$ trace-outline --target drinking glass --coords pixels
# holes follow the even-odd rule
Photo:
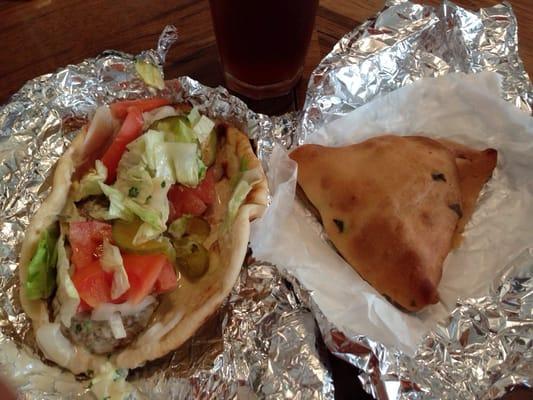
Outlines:
[[[301,76],[306,55],[313,31],[318,0],[209,0],[219,54],[223,68],[226,86],[236,92],[253,99],[261,99],[285,95],[295,86]]]

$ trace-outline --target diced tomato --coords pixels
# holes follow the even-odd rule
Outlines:
[[[207,205],[212,204],[215,199],[215,182],[212,169],[209,169],[201,183],[195,188],[191,188],[178,184],[172,186],[168,193],[168,197],[170,204],[169,221],[171,222],[176,219],[185,214],[189,214],[199,216],[203,214],[207,208]]]
[[[101,266],[100,260],[95,260],[82,268],[76,268],[72,280],[80,296],[80,304],[77,312],[84,312],[89,311],[104,303],[122,303],[127,301],[136,305],[151,293],[158,294],[177,288],[177,277],[174,267],[164,254],[136,254],[124,253],[122,256],[124,267],[128,276],[130,287],[119,299],[111,300],[111,291],[113,274],[104,271]]]
[[[126,117],[119,131],[113,141],[104,154],[101,160],[103,164],[107,167],[108,174],[106,182],[112,184],[115,180],[117,167],[127,145],[141,135],[143,126],[143,122],[142,111],[136,107],[130,107]]]
[[[203,214],[207,208],[207,206],[203,201],[190,191],[180,185],[174,185],[169,192],[169,221],[171,222],[185,214],[199,216]]]
[[[196,188],[194,188],[194,194],[199,198],[205,203],[209,205],[213,203],[215,199],[215,181],[212,168],[208,169],[204,178]]]
[[[164,254],[135,254],[125,253],[122,255],[124,267],[128,276],[130,288],[125,294],[127,301],[137,305],[141,301],[154,290],[154,286],[165,264],[169,262]]]
[[[99,260],[96,260],[82,268],[76,268],[72,278],[73,283],[77,290],[81,300],[86,304],[80,303],[80,309],[83,309],[87,307],[94,308],[103,303],[109,303],[111,300],[111,296],[112,274],[104,271],[101,267]]]
[[[107,223],[96,221],[80,221],[76,222],[71,222],[69,226],[69,234],[68,236],[72,251],[71,259],[76,269],[82,269],[96,260],[101,256],[103,243],[105,239],[111,240],[112,234],[112,226]]]
[[[88,312],[92,310],[92,307],[87,304],[84,300],[80,299],[80,302],[77,311],[79,313]]]
[[[154,293],[157,294],[165,292],[172,290],[176,288],[178,283],[175,268],[169,260],[167,259],[155,283],[154,289]]]
[[[128,114],[128,110],[130,107],[134,107],[138,109],[142,112],[150,111],[151,110],[169,104],[170,102],[169,100],[161,98],[153,98],[149,99],[145,99],[127,100],[118,101],[110,105],[110,108],[114,117],[123,119]]]

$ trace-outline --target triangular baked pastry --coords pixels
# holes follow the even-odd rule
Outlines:
[[[467,208],[463,203],[461,187],[478,187],[465,176],[461,181],[461,171],[467,173],[471,168],[457,168],[456,154],[437,141],[429,138],[416,136],[404,137],[388,135],[373,138],[361,143],[337,148],[314,145],[304,145],[293,151],[289,156],[298,163],[298,182],[308,199],[319,212],[325,229],[330,239],[344,258],[375,288],[393,302],[408,310],[415,311],[438,301],[437,287],[442,274],[442,265],[452,246],[454,234],[461,218],[466,215],[470,216],[479,191],[469,190]]]

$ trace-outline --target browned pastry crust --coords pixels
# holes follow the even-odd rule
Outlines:
[[[415,311],[438,301],[437,287],[442,275],[442,265],[453,244],[454,233],[463,228],[473,211],[478,194],[494,167],[493,159],[473,150],[466,152],[429,138],[417,136],[402,137],[387,135],[373,138],[358,144],[335,148],[316,145],[304,145],[293,151],[289,156],[298,163],[298,182],[308,198],[319,212],[327,234],[340,253],[357,272],[381,293],[405,309]],[[469,156],[472,161],[468,164],[456,161],[458,154]],[[487,154],[497,154],[492,150],[486,150]]]

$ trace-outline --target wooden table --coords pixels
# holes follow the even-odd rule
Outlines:
[[[28,80],[36,76],[50,72],[69,63],[77,63],[106,49],[114,49],[135,53],[154,46],[163,27],[167,24],[176,24],[180,33],[180,39],[169,53],[165,71],[168,78],[183,75],[188,75],[210,86],[222,84],[222,72],[219,64],[207,0],[161,0],[157,1],[135,0],[122,1],[88,0],[54,0],[14,1],[0,0],[0,104],[4,102]],[[342,36],[383,7],[384,0],[320,0],[315,32],[305,67],[304,78],[292,94],[278,99],[259,102],[247,101],[253,110],[272,114],[278,114],[297,109],[302,105],[308,76],[320,60]],[[510,0],[518,19],[520,52],[528,73],[533,73],[533,6],[530,0]],[[332,357],[332,364],[337,390],[337,399],[371,399],[359,388],[353,369]],[[456,0],[457,3],[472,9],[493,5],[499,2],[494,0]],[[439,0],[427,0],[426,3],[439,4]]]

